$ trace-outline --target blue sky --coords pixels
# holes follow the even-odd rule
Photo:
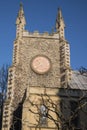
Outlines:
[[[57,13],[58,6],[59,7],[62,9],[62,12],[66,26],[65,33],[66,40],[70,43],[71,57],[71,65],[72,69],[77,69],[82,66],[86,67],[87,69],[87,0],[20,0],[0,0],[0,66],[2,66],[4,64],[11,64],[12,62],[12,55],[13,43],[15,39],[16,30],[16,26],[15,24],[20,2],[24,3],[23,4],[26,21],[26,30],[33,32],[36,30],[37,30],[42,33],[46,31],[51,32],[53,27],[55,26],[55,22]]]

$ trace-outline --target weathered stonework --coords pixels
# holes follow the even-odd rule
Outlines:
[[[8,88],[7,97],[6,101],[4,105],[2,130],[9,130],[12,125],[13,113],[17,108],[20,102],[22,102],[25,92],[26,90],[26,98],[23,105],[22,120],[22,130],[27,130],[32,129],[34,130],[36,126],[36,122],[34,118],[34,115],[28,111],[30,104],[27,99],[31,96],[30,100],[35,101],[34,99],[38,99],[36,101],[39,105],[41,103],[40,102],[37,95],[44,94],[45,91],[51,97],[53,101],[59,103],[57,102],[61,100],[57,97],[58,91],[58,89],[62,87],[65,88],[67,87],[67,84],[71,77],[70,62],[70,56],[69,45],[67,41],[65,40],[64,35],[64,27],[65,27],[63,19],[61,19],[62,16],[57,19],[57,22],[59,22],[61,27],[59,27],[58,23],[56,23],[56,27],[57,31],[51,34],[49,34],[46,32],[42,34],[39,34],[36,30],[33,34],[29,32],[24,29],[26,23],[25,20],[24,15],[23,8],[21,5],[18,15],[16,23],[17,27],[16,34],[16,40],[14,41],[13,60],[12,66],[10,67],[9,71]],[[41,75],[34,72],[30,66],[32,58],[38,55],[42,55],[46,56],[50,59],[51,63],[51,69],[46,73]],[[48,127],[44,128],[40,128],[43,129],[56,129],[55,126],[52,121],[48,121]],[[28,124],[24,123],[25,118]],[[60,10],[58,15],[62,15]],[[6,115],[6,106],[8,110]],[[34,125],[32,123],[33,121]]]

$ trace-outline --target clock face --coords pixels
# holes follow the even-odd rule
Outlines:
[[[31,62],[31,67],[33,70],[35,72],[39,74],[43,74],[47,72],[48,72],[51,67],[51,65],[50,61],[46,56],[42,56],[38,55],[39,56],[34,57],[32,61]]]

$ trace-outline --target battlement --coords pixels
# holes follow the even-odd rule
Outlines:
[[[39,37],[45,38],[58,39],[59,39],[59,34],[56,32],[54,32],[50,34],[48,32],[40,33],[37,31],[32,32],[34,33],[29,32],[26,30],[24,30],[23,33],[23,37],[34,37],[32,38],[36,37],[40,38]]]

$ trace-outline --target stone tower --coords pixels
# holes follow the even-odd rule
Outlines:
[[[29,98],[33,102],[38,103],[40,106],[41,102],[41,99],[37,96],[43,94],[46,92],[54,101],[59,99],[57,98],[58,88],[67,88],[67,84],[69,81],[71,77],[70,64],[70,52],[69,45],[65,38],[64,34],[64,30],[65,26],[62,14],[61,9],[58,9],[58,14],[56,20],[56,31],[50,34],[46,32],[42,34],[41,34],[37,31],[36,30],[33,34],[25,30],[26,21],[25,18],[22,4],[21,3],[16,22],[16,38],[14,42],[13,57],[13,61],[12,65],[9,69],[8,82],[7,97],[5,102],[4,105],[3,115],[2,130],[10,130],[11,127],[13,122],[13,114],[16,109],[17,109],[19,104],[23,101],[22,110],[21,129],[24,130],[35,130],[35,129],[37,125],[37,129],[47,129],[45,130],[52,129],[56,129],[54,125],[48,119],[48,121],[47,125],[42,122],[39,126],[34,116],[34,114],[29,111],[30,106],[31,106],[28,100]],[[24,98],[25,96],[24,101],[23,100],[23,96]]]

